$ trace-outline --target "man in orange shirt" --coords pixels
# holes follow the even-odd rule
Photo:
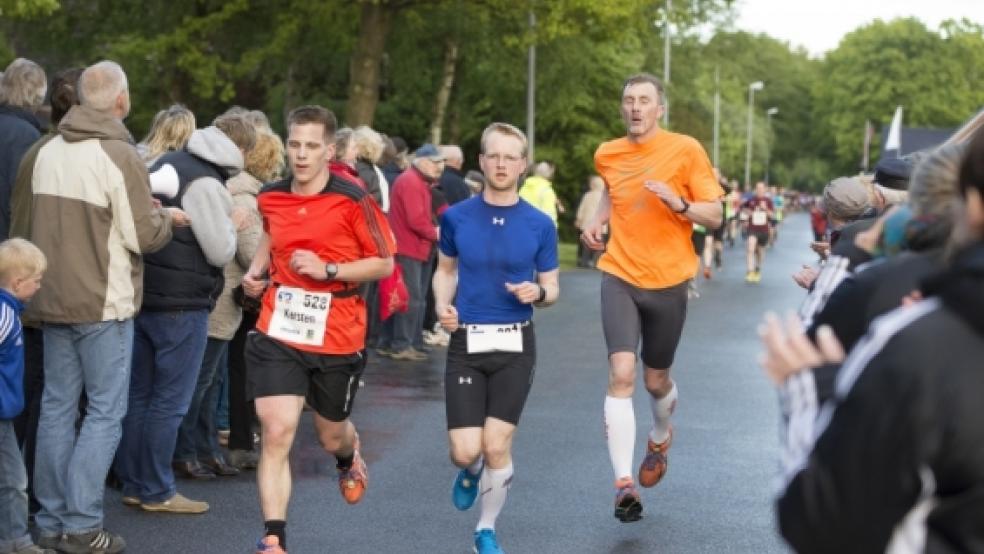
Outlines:
[[[607,222],[611,231],[606,251],[596,266],[603,272],[601,288],[602,320],[610,361],[609,383],[604,409],[608,446],[616,480],[615,517],[624,522],[636,521],[642,517],[642,505],[631,470],[635,438],[635,419],[632,402],[636,371],[636,353],[642,340],[641,359],[645,367],[644,383],[649,394],[654,421],[646,453],[638,474],[639,485],[652,487],[664,476],[672,434],[669,419],[676,405],[677,389],[669,374],[686,316],[687,283],[695,274],[699,264],[690,239],[693,223],[715,230],[721,224],[722,210],[720,200],[724,193],[714,175],[712,166],[702,146],[694,138],[660,129],[659,120],[664,111],[664,90],[658,78],[648,74],[638,74],[627,79],[623,87],[621,109],[628,135],[602,144],[595,153],[595,167],[607,185],[597,211],[580,236],[589,249],[604,249],[602,229]]]
[[[350,505],[360,501],[368,483],[367,468],[359,452],[358,435],[349,417],[365,361],[366,306],[358,291],[360,283],[381,279],[393,272],[393,256],[396,246],[385,216],[365,189],[341,174],[330,173],[328,166],[334,152],[335,115],[321,106],[301,106],[288,115],[287,153],[292,176],[262,188],[257,198],[264,229],[251,266],[242,280],[245,294],[263,299],[255,332],[251,332],[246,343],[247,386],[261,425],[262,449],[256,476],[265,529],[258,551],[274,554],[286,551],[286,517],[291,487],[291,475],[288,457],[304,404],[313,409],[315,429],[323,449],[335,457],[341,494]]]

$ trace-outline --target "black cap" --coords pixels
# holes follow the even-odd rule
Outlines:
[[[907,190],[911,173],[913,168],[913,164],[911,160],[907,158],[883,158],[877,163],[875,170],[874,181],[878,184],[884,187],[899,190]]]

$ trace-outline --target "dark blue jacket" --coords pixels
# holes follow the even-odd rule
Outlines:
[[[0,241],[7,239],[10,225],[11,195],[20,162],[24,155],[41,136],[42,125],[33,114],[19,108],[3,105],[0,109]]]

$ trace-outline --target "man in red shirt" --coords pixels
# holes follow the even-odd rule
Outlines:
[[[397,178],[391,189],[389,219],[397,244],[396,260],[400,265],[409,296],[409,306],[406,312],[394,314],[385,326],[378,352],[398,360],[420,361],[428,359],[426,354],[414,348],[414,344],[422,344],[422,332],[425,315],[427,293],[430,287],[432,251],[438,238],[438,228],[434,219],[433,194],[431,187],[441,176],[445,160],[433,144],[425,144],[416,150],[412,165]]]
[[[286,513],[290,495],[291,477],[288,456],[305,402],[313,408],[315,428],[323,448],[336,458],[340,491],[349,505],[360,501],[367,485],[367,468],[359,452],[358,435],[349,418],[365,362],[366,307],[358,292],[360,283],[377,280],[393,272],[394,239],[382,211],[362,187],[327,169],[334,152],[335,115],[319,105],[297,108],[289,114],[287,149],[292,177],[266,186],[257,198],[264,231],[251,266],[243,280],[244,291],[253,298],[262,295],[262,305],[255,332],[248,336],[246,348],[248,391],[255,404],[262,431],[262,447],[257,476],[261,508],[266,526],[259,548],[263,553],[286,551]]]
[[[764,259],[764,251],[769,242],[771,222],[775,214],[773,202],[768,196],[765,182],[757,182],[755,189],[754,196],[743,204],[742,209],[748,216],[748,235],[746,245],[746,257],[747,265],[746,282],[757,283],[761,280],[761,266]]]

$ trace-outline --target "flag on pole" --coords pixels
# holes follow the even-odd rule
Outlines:
[[[874,134],[874,128],[870,121],[871,120],[866,120],[865,125],[863,146],[862,165],[862,171],[867,172],[869,167],[871,142]]]
[[[902,114],[903,108],[900,104],[897,108],[894,116],[892,120],[890,128],[883,151],[883,154],[888,152],[895,151],[895,156],[896,158],[900,157],[901,152],[901,134]]]

